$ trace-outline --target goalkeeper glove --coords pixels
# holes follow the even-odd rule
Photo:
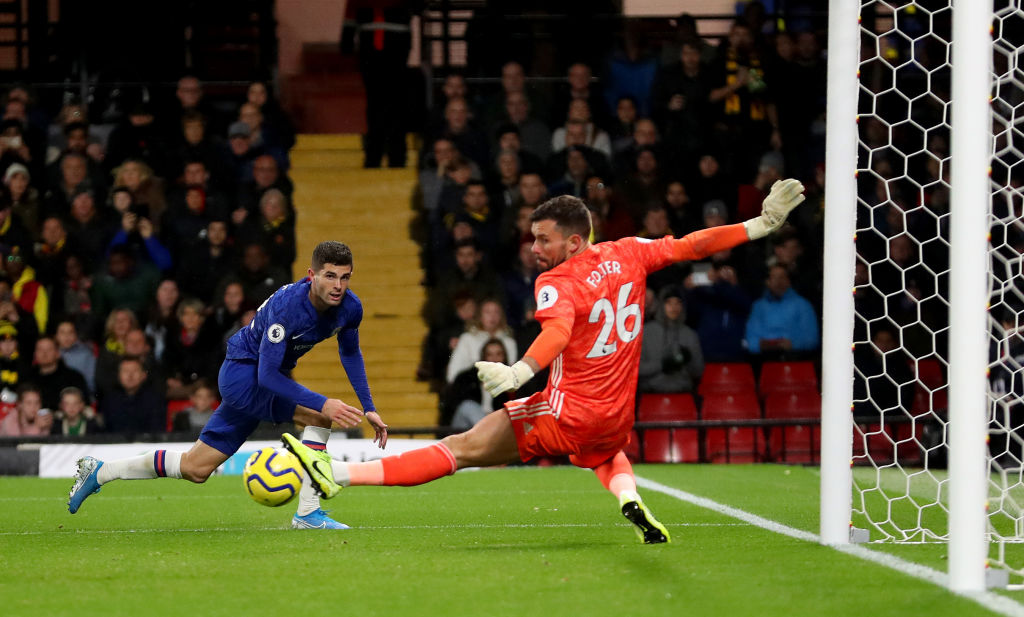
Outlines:
[[[516,390],[535,375],[529,365],[520,360],[511,366],[499,363],[479,361],[474,364],[478,370],[478,377],[489,394],[493,397],[509,390]]]
[[[756,240],[764,237],[780,228],[784,223],[789,212],[805,200],[803,185],[797,179],[787,179],[777,181],[772,185],[770,193],[763,201],[761,215],[745,222],[746,231],[750,240]]]

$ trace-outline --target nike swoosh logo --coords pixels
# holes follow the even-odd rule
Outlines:
[[[325,472],[322,468],[321,470],[321,465],[325,465],[321,461],[317,460],[312,462],[312,466],[316,472],[322,475],[327,478],[331,477],[330,471],[330,467],[328,464],[328,472]]]

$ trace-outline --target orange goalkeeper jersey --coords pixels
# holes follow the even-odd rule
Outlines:
[[[535,284],[537,306],[536,317],[541,324],[550,319],[562,319],[571,323],[571,334],[568,345],[550,366],[550,377],[545,392],[559,426],[569,437],[581,442],[598,442],[629,431],[634,421],[634,405],[641,345],[646,279],[648,274],[676,261],[673,252],[675,239],[668,237],[652,241],[631,237],[612,242],[600,243],[540,275]]]

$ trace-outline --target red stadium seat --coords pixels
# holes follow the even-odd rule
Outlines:
[[[166,430],[170,433],[173,429],[173,418],[177,413],[186,409],[191,405],[191,401],[188,399],[179,399],[177,400],[170,400],[167,402],[166,419]]]
[[[644,462],[699,462],[698,428],[693,429],[652,429],[644,431]],[[680,421],[698,420],[698,411],[692,395],[688,393],[661,394],[657,393],[644,393],[641,397],[637,415],[638,422]]]
[[[646,393],[641,395],[637,416],[638,421],[643,422],[697,420],[698,416],[697,408],[692,395],[688,393],[672,393],[668,394],[656,393]]]
[[[706,428],[706,458],[712,463],[725,462],[758,462],[764,458],[765,442],[760,427],[732,427],[728,428]],[[762,415],[756,392],[752,390],[743,393],[707,395],[703,400],[702,415],[704,420],[722,420],[759,419]]]
[[[727,393],[754,392],[756,387],[752,369],[749,364],[741,363],[710,363],[705,366],[698,392],[702,396]]]
[[[817,462],[820,450],[820,427],[816,425],[778,426],[769,428],[769,446],[774,461],[790,463],[812,463]],[[766,398],[764,411],[766,419],[805,418],[820,418],[821,410],[821,397],[815,390],[771,394]]]
[[[813,363],[809,362],[765,362],[762,367],[759,382],[759,390],[762,397],[766,398],[772,394],[805,391],[818,391],[818,382]]]
[[[931,411],[945,411],[948,407],[948,385],[944,375],[942,364],[934,358],[929,358],[910,362],[910,369],[914,371],[917,378],[913,408],[914,416]]]
[[[645,431],[644,444],[644,462],[653,463],[692,463],[699,462],[699,447],[696,429],[678,430],[669,430],[660,429]]]

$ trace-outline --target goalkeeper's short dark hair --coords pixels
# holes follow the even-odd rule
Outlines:
[[[574,234],[579,234],[585,241],[591,237],[592,225],[590,211],[582,200],[570,195],[562,195],[548,200],[536,208],[531,215],[530,219],[531,223],[546,220],[553,221],[566,238]]]
[[[351,250],[346,244],[336,241],[325,241],[318,244],[315,248],[312,255],[311,267],[314,272],[318,272],[326,264],[349,266],[353,265],[353,258]]]

